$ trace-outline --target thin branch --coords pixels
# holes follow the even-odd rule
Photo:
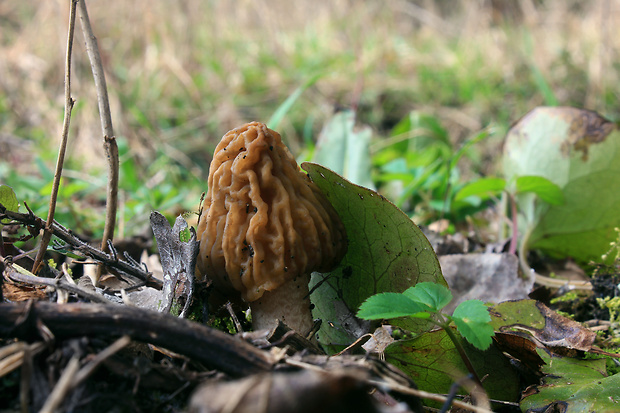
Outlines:
[[[51,234],[55,236],[69,245],[79,252],[111,268],[115,269],[120,273],[132,276],[144,282],[146,286],[161,290],[163,285],[161,281],[153,277],[151,273],[141,266],[135,266],[125,261],[119,259],[115,260],[108,254],[93,247],[80,239],[69,230],[62,226],[58,222],[54,221],[51,226]],[[10,219],[29,227],[31,231],[38,231],[46,225],[43,220],[32,213],[19,213],[8,210],[0,203],[0,219]]]
[[[72,379],[71,386],[73,389],[83,382],[94,373],[97,368],[107,359],[131,343],[131,339],[128,335],[124,335],[98,354],[85,365],[80,370]]]
[[[54,413],[62,403],[71,388],[71,381],[78,371],[80,367],[80,361],[78,356],[74,355],[70,360],[51,393],[49,395],[40,411],[42,413]]]
[[[79,1],[80,13],[80,18],[81,26],[85,41],[86,49],[90,62],[97,93],[99,111],[103,136],[104,146],[108,161],[108,178],[106,200],[106,214],[105,225],[101,245],[101,251],[108,252],[108,241],[113,240],[116,222],[118,200],[119,158],[118,148],[114,134],[106,82],[103,68],[96,38],[94,35],[89,19],[85,0]],[[97,280],[102,273],[100,265],[97,270]]]
[[[33,266],[35,274],[39,272],[42,266],[43,258],[52,236],[51,227],[53,223],[58,193],[67,145],[71,114],[72,109],[75,102],[71,96],[71,59],[74,35],[76,6],[78,0],[71,0],[67,46],[65,66],[65,107],[62,131],[61,140],[52,189],[47,220],[44,230],[39,249]]]
[[[92,293],[76,285],[71,284],[61,279],[59,280],[34,276],[34,275],[25,269],[15,264],[5,263],[5,272],[12,281],[33,285],[40,285],[63,290],[77,295],[96,303],[109,304],[113,304],[111,301],[98,294]],[[0,261],[3,259],[0,256]]]
[[[239,377],[271,370],[276,362],[275,358],[269,352],[258,349],[239,338],[200,324],[166,314],[130,306],[121,305],[113,306],[97,304],[57,304],[45,302],[22,302],[13,304],[0,303],[0,337],[29,338],[40,336],[39,325],[45,325],[57,340],[83,336],[114,337],[126,334],[134,340],[159,346],[188,357],[234,377]]]
[[[401,385],[397,383],[388,383],[377,380],[366,380],[367,383],[381,389],[387,389],[404,394],[412,395],[424,399],[432,400],[443,403],[448,399],[446,396],[421,390],[415,389]],[[451,404],[456,407],[469,411],[480,413],[492,413],[492,411],[486,408],[472,405],[458,400],[452,400]]]

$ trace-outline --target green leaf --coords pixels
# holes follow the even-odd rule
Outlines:
[[[412,339],[396,341],[388,346],[384,352],[386,361],[403,371],[415,382],[419,389],[433,393],[447,394],[455,381],[467,375],[467,370],[454,345],[444,330],[440,329],[420,335]],[[463,346],[478,375],[484,377],[483,386],[490,398],[499,400],[516,401],[519,393],[519,379],[506,356],[494,346],[485,351],[478,350],[467,342],[455,332],[457,338]]]
[[[487,308],[481,300],[467,300],[458,305],[453,314],[452,319],[463,337],[470,343],[480,350],[486,350],[491,344],[494,333],[494,327],[490,324],[491,318]]]
[[[620,226],[620,191],[616,190],[620,181],[620,132],[617,125],[604,119],[594,112],[564,107],[541,107],[533,110],[516,123],[509,132],[504,145],[503,165],[507,181],[516,181],[520,177],[533,175],[543,177],[559,187],[563,194],[564,202],[560,205],[550,205],[542,202],[530,194],[521,194],[516,197],[519,209],[523,215],[525,231],[524,243],[525,249],[539,249],[552,256],[571,257],[581,263],[598,262],[616,236],[614,228]]]
[[[6,185],[0,185],[0,203],[9,211],[18,212],[19,204],[15,193],[12,188]],[[10,220],[0,220],[0,226],[3,224],[7,224]]]
[[[319,80],[322,74],[316,74],[309,79],[302,85],[297,88],[288,97],[276,110],[271,117],[267,123],[267,126],[271,129],[277,129],[279,125],[282,120],[290,110],[299,97],[301,96],[306,89],[310,87]]]
[[[361,305],[357,315],[361,318],[368,320],[385,319],[395,318],[413,315],[428,310],[428,307],[421,303],[412,300],[403,294],[387,292],[375,295],[370,297]]]
[[[467,184],[462,188],[458,192],[455,196],[455,201],[459,201],[471,196],[477,196],[483,198],[488,198],[489,196],[499,194],[505,189],[506,181],[501,178],[482,178]]]
[[[422,282],[406,290],[403,294],[411,300],[422,303],[429,307],[433,312],[437,312],[451,302],[452,298],[452,294],[446,286],[430,282]]]
[[[617,391],[620,387],[620,374],[607,376],[605,359],[581,360],[577,358],[563,357],[555,355],[550,355],[542,349],[537,349],[538,353],[546,363],[541,369],[544,374],[543,385],[539,386],[533,391],[527,393],[520,404],[522,411],[552,411],[554,405],[561,406],[561,411],[568,413],[593,412],[607,412],[618,411],[620,402]]]
[[[545,317],[541,313],[535,300],[527,299],[522,300],[505,301],[490,308],[491,324],[495,331],[507,331],[510,326],[527,326],[531,329],[543,330],[546,323]],[[519,327],[519,331],[523,330]]]
[[[330,351],[337,352],[369,330],[369,324],[354,317],[358,308],[369,296],[384,292],[401,292],[420,282],[429,281],[447,286],[442,274],[437,257],[430,244],[422,232],[405,214],[377,192],[355,185],[326,168],[316,164],[304,163],[302,166],[338,212],[346,229],[349,242],[348,250],[339,267],[328,274],[313,273],[310,285],[314,290],[310,297],[314,305],[313,316],[323,320],[318,336],[320,341]]]
[[[561,188],[549,180],[541,176],[519,176],[516,180],[516,185],[517,193],[524,193],[531,192],[536,194],[539,198],[548,203],[554,205],[560,205],[564,203],[564,197]]]
[[[375,188],[371,177],[371,163],[369,147],[372,133],[370,127],[365,127],[355,130],[355,112],[351,110],[344,110],[336,113],[325,125],[318,139],[312,161],[325,166],[353,183],[368,188]]]
[[[189,227],[183,227],[185,228],[181,228],[179,232],[179,240],[184,243],[185,243],[189,242],[193,234]]]

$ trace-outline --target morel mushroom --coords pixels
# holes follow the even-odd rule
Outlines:
[[[279,319],[303,335],[312,328],[308,283],[311,271],[329,271],[339,263],[347,249],[345,230],[336,212],[319,189],[299,167],[278,133],[257,122],[253,122],[228,132],[216,147],[208,178],[208,188],[197,230],[200,248],[197,266],[199,277],[208,277],[221,290],[237,290],[246,302],[250,303],[254,329],[273,328]]]

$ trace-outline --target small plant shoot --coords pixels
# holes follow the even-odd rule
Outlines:
[[[458,331],[467,341],[480,350],[485,350],[490,346],[494,332],[491,322],[491,318],[486,306],[479,300],[468,300],[461,303],[455,310],[452,316],[440,312],[452,299],[452,294],[445,286],[429,282],[421,282],[401,293],[382,293],[370,297],[360,306],[358,317],[368,320],[386,319],[402,317],[408,317],[429,319],[432,323],[444,329],[455,342],[450,326],[453,322]]]

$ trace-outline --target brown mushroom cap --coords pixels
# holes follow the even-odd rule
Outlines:
[[[250,302],[259,299],[265,292],[276,289],[286,282],[314,271],[328,271],[338,264],[347,249],[345,230],[336,212],[318,188],[299,167],[278,133],[255,121],[228,132],[217,146],[210,168],[207,193],[197,231],[201,243],[197,266],[199,277],[207,276],[220,288],[234,287],[244,300]]]

